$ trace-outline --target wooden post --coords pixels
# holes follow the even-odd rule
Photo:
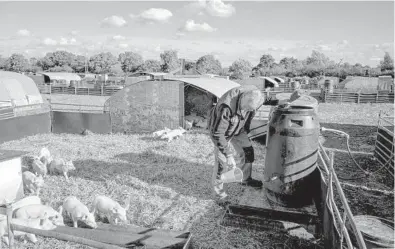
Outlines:
[[[377,92],[376,95],[376,103],[378,103],[379,96],[379,92]]]
[[[360,102],[360,92],[358,92],[357,101],[358,105]]]
[[[89,87],[87,88],[88,90],[88,96],[89,94]]]
[[[10,249],[14,249],[15,248],[14,241],[13,230],[11,229],[12,213],[12,204],[7,204],[6,206],[7,224],[8,235],[9,243],[9,247]],[[0,242],[1,244],[1,240]]]
[[[342,103],[342,98],[343,92],[340,92],[340,99],[341,101],[340,102]]]

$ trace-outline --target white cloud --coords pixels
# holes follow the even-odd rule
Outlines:
[[[30,31],[29,31],[25,29],[20,29],[22,30],[18,30],[17,33],[18,36],[30,36]]]
[[[382,60],[382,58],[376,57],[371,57],[370,60],[373,61],[378,61]]]
[[[161,52],[161,47],[159,46],[158,45],[155,49],[156,52]]]
[[[328,45],[319,45],[315,47],[318,48],[316,49],[323,51],[332,51],[331,47]]]
[[[114,40],[125,40],[125,37],[120,35],[116,35],[111,38]]]
[[[113,16],[108,17],[102,20],[101,25],[102,23],[102,27],[120,27],[125,26],[127,22],[126,22],[122,16],[117,16],[113,15]]]
[[[119,46],[121,48],[128,48],[129,45],[125,43],[120,43]]]
[[[200,15],[202,9],[206,11],[209,14],[213,16],[220,17],[229,17],[235,14],[236,10],[234,6],[230,4],[226,4],[221,0],[199,0],[189,4],[189,8],[200,12],[197,13]]]
[[[74,38],[69,39],[62,37],[61,36],[59,43],[59,45],[67,46],[68,45],[75,45],[77,42],[78,41]]]
[[[151,8],[144,11],[137,15],[131,14],[130,15],[130,16],[132,19],[136,19],[143,22],[162,22],[162,23],[167,21],[173,16],[172,12],[166,9],[160,8]]]
[[[76,30],[74,30],[69,33],[74,36],[78,34],[80,32]]]
[[[216,28],[211,27],[208,23],[205,22],[200,24],[201,23],[195,23],[195,21],[193,20],[187,20],[185,24],[181,29],[181,30],[190,32],[201,31],[208,32],[212,32],[216,31]]]
[[[57,41],[51,38],[46,38],[43,40],[43,44],[48,46],[52,46],[57,45]]]

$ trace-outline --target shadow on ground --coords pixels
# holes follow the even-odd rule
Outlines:
[[[160,155],[149,150],[142,153],[122,153],[114,157],[124,162],[108,162],[93,160],[78,160],[73,162],[77,169],[74,175],[77,177],[94,181],[103,181],[120,178],[124,178],[128,179],[134,177],[149,184],[159,185],[164,187],[168,187],[181,194],[207,199],[211,197],[210,184],[212,169],[212,165],[195,163],[184,160],[178,158]],[[133,186],[133,181],[122,181],[123,184]]]

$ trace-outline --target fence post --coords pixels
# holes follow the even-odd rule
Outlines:
[[[90,90],[89,86],[87,89],[88,91],[88,95],[90,95],[89,92],[89,88]]]
[[[77,86],[75,86],[74,89],[75,95],[77,95]]]
[[[104,91],[104,87],[102,83],[101,90],[101,96],[103,96]]]
[[[376,103],[378,103],[379,93],[378,91],[376,94]]]
[[[360,92],[358,92],[357,102],[359,105],[360,101]]]
[[[341,99],[340,103],[342,103],[342,98],[343,92],[341,92],[340,95],[340,101]]]

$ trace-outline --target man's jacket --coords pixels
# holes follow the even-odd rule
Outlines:
[[[241,112],[239,106],[240,102],[240,98],[245,91],[258,90],[258,88],[249,84],[248,86],[242,86],[234,88],[225,93],[219,100],[217,104],[212,108],[208,122],[208,127],[211,138],[221,153],[227,156],[231,155],[230,147],[228,146],[228,142],[232,137],[240,134],[244,130],[248,134],[250,130],[250,125],[252,120],[255,115],[255,111]]]

